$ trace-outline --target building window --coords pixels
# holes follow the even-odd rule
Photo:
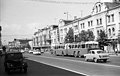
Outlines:
[[[81,29],[85,28],[84,24],[85,25],[86,24],[82,23],[81,24]]]
[[[99,30],[97,30],[97,34],[99,37]]]
[[[97,25],[99,25],[99,20],[97,18]]]
[[[102,24],[102,19],[100,17],[100,24]]]
[[[96,14],[98,11],[98,7],[96,5]]]
[[[91,26],[93,26],[93,21],[91,19]]]
[[[115,28],[112,28],[112,31],[115,32]]]
[[[114,14],[111,15],[112,19],[112,22],[114,22]]]
[[[99,5],[99,13],[101,10],[101,5]]]
[[[110,16],[108,14],[108,23],[110,23]]]
[[[111,29],[109,27],[109,36],[111,36]]]
[[[88,27],[90,27],[90,22],[88,20]]]

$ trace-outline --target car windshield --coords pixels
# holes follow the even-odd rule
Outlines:
[[[7,59],[10,60],[19,59],[23,58],[22,54],[20,53],[10,53],[12,54],[8,54]]]
[[[97,51],[98,54],[102,53],[106,53],[105,52],[100,50],[101,51]]]

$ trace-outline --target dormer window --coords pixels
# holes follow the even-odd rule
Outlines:
[[[96,14],[98,11],[98,7],[96,5]]]
[[[99,5],[99,13],[101,10],[101,5]]]

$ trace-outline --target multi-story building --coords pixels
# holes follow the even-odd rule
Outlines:
[[[52,28],[50,32],[51,34],[51,45],[60,44],[59,41],[59,29],[57,25],[56,27]]]
[[[38,31],[34,33],[33,42],[33,49],[45,49],[43,50],[48,49],[49,49],[51,45],[51,41],[53,43],[53,41],[51,40],[55,40],[50,38],[52,37],[53,39],[54,37],[55,36],[51,36],[51,31],[55,29],[55,28],[59,26],[55,25],[52,25],[47,27],[46,27],[42,29],[38,29]],[[54,35],[54,34],[53,33],[53,35]],[[57,39],[56,38],[56,40],[57,40]]]
[[[94,6],[90,15],[87,16],[82,18],[78,18],[74,20],[73,21],[66,24],[64,24],[63,25],[64,21],[61,22],[62,26],[60,25],[59,24],[60,34],[60,42],[63,43],[64,43],[64,39],[66,35],[67,31],[66,33],[66,30],[63,30],[67,28],[68,30],[71,26],[72,27],[74,31],[74,35],[80,34],[79,33],[83,30],[87,30],[85,31],[89,30],[93,31],[95,37],[95,41],[98,38],[100,31],[105,31],[108,36],[108,39],[112,39],[117,40],[118,38],[118,34],[120,31],[120,1],[118,0],[111,0],[111,2],[97,2]],[[111,46],[110,44],[111,49],[108,50],[114,51],[112,50],[111,50],[112,48],[112,44]],[[119,46],[118,47],[120,50]]]
[[[8,43],[10,49],[11,48],[16,48],[23,49],[28,48],[29,42],[30,41],[32,41],[32,39],[13,39],[15,40]],[[30,48],[30,47],[29,46],[29,48]]]
[[[76,18],[73,20],[63,20],[61,19],[59,23],[58,28],[54,29],[50,29],[50,26],[49,28],[49,32],[50,33],[46,32],[48,29],[41,29],[37,31],[34,35],[33,42],[35,47],[36,46],[40,46],[44,44],[46,44],[46,38],[48,35],[45,34],[49,34],[49,37],[48,39],[50,40],[52,44],[64,43],[64,41],[65,37],[69,30],[69,28],[73,28],[74,34],[74,38],[76,34],[77,35],[83,30],[87,31],[88,30],[93,31],[95,38],[96,41],[99,36],[99,34],[101,31],[105,31],[105,32],[110,40],[118,40],[118,36],[120,33],[120,0],[110,0],[110,2],[104,2],[104,0],[100,0],[102,1],[95,3],[95,4],[92,10],[91,11],[90,15],[80,18]],[[109,50],[113,51],[112,48],[113,48],[111,43],[108,47],[109,48],[111,48],[106,50]],[[118,44],[117,45],[119,51],[120,49],[120,45]]]

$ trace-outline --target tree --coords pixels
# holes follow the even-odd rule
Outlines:
[[[69,30],[66,36],[65,37],[64,43],[65,42],[66,43],[70,43],[74,42],[74,33],[72,28],[69,28]]]
[[[92,31],[88,30],[87,32],[87,36],[88,40],[87,38],[88,41],[93,41],[95,37]]]
[[[81,31],[81,33],[79,33],[79,34],[76,38],[75,36],[75,41],[78,42],[85,41],[83,42],[88,41],[93,41],[95,37],[92,31],[88,30],[89,31],[83,31],[85,30]]]
[[[106,35],[105,31],[101,31],[99,34],[98,38],[97,39],[97,40],[99,43],[100,48],[103,48],[104,50],[103,46],[107,45],[107,33]]]

